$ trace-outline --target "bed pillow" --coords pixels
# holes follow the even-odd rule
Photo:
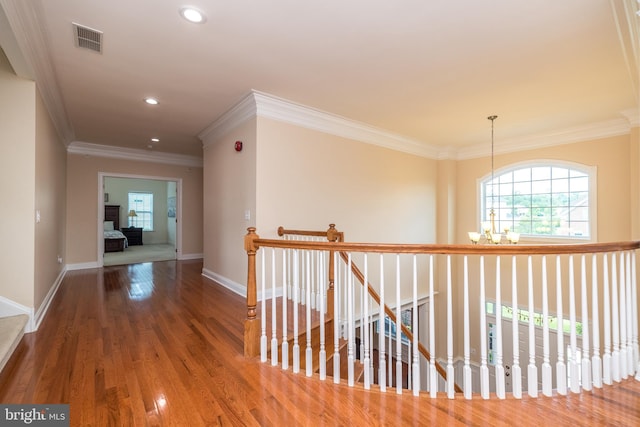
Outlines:
[[[104,221],[104,231],[113,231],[114,229],[114,222],[112,221]]]

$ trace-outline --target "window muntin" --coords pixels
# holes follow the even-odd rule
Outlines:
[[[128,192],[128,210],[135,210],[137,217],[128,217],[128,222],[129,226],[142,227],[144,231],[153,231],[153,193],[137,192]]]
[[[481,222],[489,222],[492,207],[495,213],[495,221],[496,231],[502,232],[506,229],[528,236],[547,237],[591,238],[592,182],[592,172],[580,167],[561,165],[522,165],[494,175],[493,182],[490,176],[481,182]]]

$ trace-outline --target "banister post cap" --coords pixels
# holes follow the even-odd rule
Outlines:
[[[254,244],[254,240],[261,238],[255,233],[256,229],[255,227],[250,227],[246,229],[248,231],[244,239],[244,247],[245,251],[254,253],[258,250],[257,249],[256,245]]]

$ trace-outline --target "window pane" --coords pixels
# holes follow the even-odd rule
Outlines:
[[[549,193],[551,192],[551,180],[544,180],[540,181],[534,181],[531,183],[532,187],[532,194]]]
[[[549,167],[535,167],[531,169],[532,171],[532,180],[537,180],[550,179],[551,177],[551,168]]]
[[[589,237],[589,195],[590,177],[586,173],[559,166],[533,166],[510,171],[495,178],[496,186],[491,185],[491,178],[486,179],[481,185],[482,197],[482,222],[489,221],[491,208],[495,209],[496,228],[501,232],[507,227],[521,234],[559,236],[578,236]]]
[[[128,222],[129,226],[140,227],[145,231],[153,231],[153,193],[130,192],[132,193],[128,193],[128,202],[129,212],[134,211],[136,215],[128,217],[129,221]]]
[[[513,181],[516,182],[527,182],[531,181],[531,169],[529,168],[524,168],[512,172],[514,177]]]
[[[554,193],[565,193],[569,191],[569,181],[570,180],[562,178],[564,179],[554,179],[552,183],[552,188]]]
[[[579,191],[588,191],[589,187],[589,182],[588,177],[583,177],[579,178],[572,178],[570,182],[570,187],[572,192]]]
[[[531,194],[531,183],[530,181],[528,182],[514,183],[514,194],[520,194],[524,195],[527,194]]]

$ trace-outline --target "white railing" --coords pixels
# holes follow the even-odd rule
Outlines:
[[[393,387],[398,394],[408,389],[415,395],[425,392],[434,398],[442,391],[450,398],[457,396],[505,399],[507,392],[520,399],[525,391],[530,396],[577,393],[635,377],[639,380],[636,250],[640,242],[605,244],[539,246],[465,245],[384,245],[344,243],[334,235],[267,240],[259,238],[251,228],[245,243],[249,257],[248,296],[248,319],[245,325],[245,355],[260,355],[263,361],[312,376],[317,374],[322,381],[331,375],[335,384],[344,381],[351,387],[360,381],[365,389],[375,387],[384,392]],[[255,280],[255,256],[260,273],[254,285],[265,295],[272,294],[271,302],[263,299],[260,305],[260,330],[256,330],[257,314],[251,300],[252,265]],[[249,343],[252,339],[260,342],[259,346]]]

